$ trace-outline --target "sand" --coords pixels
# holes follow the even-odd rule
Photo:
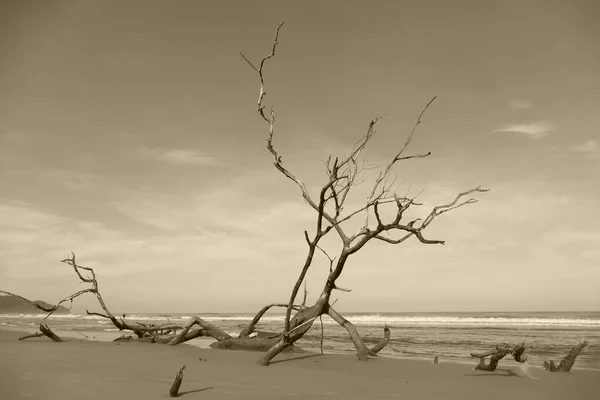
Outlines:
[[[22,332],[0,331],[0,399],[5,400],[38,398],[67,400],[72,399],[168,399],[168,391],[177,371],[186,364],[181,390],[185,399],[365,399],[529,399],[565,399],[580,400],[600,398],[600,371],[574,369],[569,373],[550,373],[538,368],[529,368],[530,379],[513,360],[501,361],[500,368],[512,368],[520,376],[510,376],[504,371],[491,373],[472,370],[474,365],[445,362],[441,359],[439,365],[424,361],[391,359],[379,357],[366,362],[359,362],[353,356],[337,355],[298,354],[281,356],[268,368],[254,364],[260,354],[252,352],[205,349],[184,345],[173,347],[164,345],[140,343],[105,343],[71,339],[63,343],[54,343],[45,338],[17,341]]]

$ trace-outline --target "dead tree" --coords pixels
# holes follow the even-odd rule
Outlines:
[[[589,343],[587,340],[582,340],[570,350],[568,354],[561,360],[558,367],[553,360],[543,362],[543,367],[551,372],[555,372],[560,371],[569,372],[573,366],[575,362],[577,357],[580,353]]]
[[[276,55],[282,23],[277,27],[270,53],[257,64],[253,63],[241,52],[243,58],[257,74],[260,84],[256,111],[268,127],[266,146],[272,156],[275,168],[298,187],[304,200],[316,213],[315,231],[311,236],[307,231],[303,232],[309,249],[304,264],[292,290],[287,306],[283,332],[280,339],[258,362],[263,365],[268,365],[271,359],[298,340],[310,329],[312,324],[319,316],[326,314],[347,330],[356,348],[359,360],[367,360],[369,356],[374,356],[381,346],[370,350],[363,341],[354,325],[330,306],[330,298],[333,290],[343,290],[336,285],[348,260],[373,239],[391,244],[399,244],[413,237],[425,244],[444,244],[443,240],[429,240],[422,233],[439,215],[477,201],[469,195],[489,190],[479,186],[458,194],[451,202],[434,207],[424,219],[405,220],[404,215],[409,208],[422,205],[407,195],[398,195],[392,188],[394,183],[389,181],[393,167],[401,162],[428,157],[431,153],[405,155],[405,151],[411,142],[417,127],[421,124],[423,115],[436,98],[431,99],[419,115],[405,142],[391,158],[390,162],[380,171],[364,204],[356,209],[347,211],[345,207],[348,196],[354,187],[363,181],[366,168],[361,156],[375,132],[375,127],[382,117],[376,117],[369,123],[365,134],[356,143],[348,155],[341,158],[330,156],[325,163],[326,179],[317,196],[313,197],[302,180],[284,166],[282,159],[274,146],[275,114],[273,107],[267,111],[264,101],[266,95],[264,69],[265,63]],[[293,305],[312,262],[320,241],[333,229],[341,239],[341,247],[335,262],[331,261],[330,272],[320,295],[313,306],[300,308],[292,317]],[[353,233],[347,233],[344,223],[355,218],[365,217],[364,227]],[[390,221],[383,221],[381,210],[388,206],[395,206],[395,215]],[[383,346],[390,331],[386,330]],[[392,233],[399,233],[399,237],[392,237]]]
[[[337,282],[348,260],[372,240],[395,244],[399,244],[411,238],[415,238],[424,244],[444,244],[444,240],[432,240],[424,237],[423,232],[438,216],[465,205],[478,202],[470,195],[488,191],[480,186],[459,193],[450,202],[433,207],[423,219],[405,220],[406,211],[422,205],[416,201],[416,196],[400,195],[393,190],[394,182],[390,182],[393,167],[408,160],[428,157],[430,153],[404,155],[426,111],[436,98],[431,99],[420,113],[407,139],[377,176],[363,205],[349,211],[346,210],[348,196],[354,187],[365,179],[366,164],[361,155],[375,134],[375,127],[382,117],[376,117],[369,123],[365,134],[356,143],[348,155],[341,158],[330,156],[325,164],[326,179],[316,198],[311,195],[303,181],[286,168],[274,145],[275,114],[273,109],[265,113],[264,97],[266,93],[263,71],[266,61],[275,57],[281,24],[277,28],[271,52],[256,66],[242,54],[243,59],[256,71],[260,81],[257,111],[263,121],[268,125],[267,148],[272,155],[275,168],[299,188],[304,200],[316,213],[315,231],[312,235],[305,231],[304,235],[308,248],[304,264],[294,285],[288,303],[267,305],[260,310],[252,321],[235,337],[196,316],[191,318],[185,325],[167,323],[155,326],[127,321],[124,316],[118,318],[110,312],[100,293],[94,269],[76,264],[75,253],[61,261],[71,266],[81,282],[91,286],[62,299],[54,308],[44,310],[49,313],[47,318],[63,303],[86,293],[91,293],[96,297],[103,311],[99,313],[86,310],[87,314],[109,319],[118,330],[130,330],[138,336],[129,340],[175,345],[202,336],[209,336],[218,340],[211,347],[265,351],[264,355],[258,360],[261,365],[268,365],[271,359],[284,350],[293,349],[294,343],[308,331],[316,319],[326,314],[347,330],[361,360],[367,360],[386,346],[390,338],[390,329],[385,325],[383,338],[373,347],[368,348],[352,323],[334,309],[330,300],[333,290],[351,291],[338,286]],[[329,261],[329,274],[319,296],[313,305],[306,307],[306,296],[301,305],[295,305],[296,298],[308,271],[311,266],[317,249],[325,254]],[[256,326],[264,314],[273,307],[286,307],[283,332],[264,335],[254,335]],[[337,257],[333,258],[318,244],[326,235],[335,231],[342,243]],[[351,233],[347,232],[347,221],[365,218],[361,229]],[[387,221],[382,217],[384,208],[393,207],[393,217]]]
[[[496,346],[494,350],[486,353],[470,353],[471,357],[480,358],[479,364],[475,368],[476,370],[491,371],[495,371],[500,360],[509,354],[513,356],[514,360],[518,362],[523,363],[527,360],[527,356],[524,354],[525,350],[525,343],[521,343],[514,346],[508,345]],[[485,358],[490,356],[490,361],[486,365]]]

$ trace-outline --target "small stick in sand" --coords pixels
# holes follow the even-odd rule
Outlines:
[[[323,347],[323,341],[324,331],[323,327],[322,316],[320,316],[321,331],[320,346],[321,353],[322,355],[324,354]]]
[[[183,372],[186,367],[185,368],[185,364],[178,372],[172,385],[169,393],[170,397],[178,397],[178,392],[182,382],[183,376]]]

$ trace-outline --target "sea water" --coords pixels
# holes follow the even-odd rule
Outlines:
[[[559,360],[579,341],[585,339],[590,342],[577,359],[575,368],[600,369],[600,312],[515,312],[465,313],[344,313],[345,317],[354,324],[367,344],[374,344],[382,337],[384,324],[391,328],[391,338],[389,344],[379,354],[390,357],[432,359],[437,355],[441,361],[475,362],[468,354],[487,350],[498,344],[525,342],[529,359],[527,365],[539,367],[545,359]],[[70,332],[70,336],[100,340],[111,340],[121,335],[108,319],[82,314],[56,314],[47,320],[54,330]],[[196,315],[221,327],[231,334],[237,334],[247,325],[254,315],[245,313],[233,314],[163,314],[140,313],[127,315],[127,320],[158,324],[167,322],[184,324],[190,316]],[[327,353],[353,353],[353,345],[345,330],[325,315],[322,320],[324,333],[323,350]],[[0,319],[0,328],[35,331],[46,314],[1,314]],[[321,321],[317,319],[310,330],[297,344],[304,348],[313,351],[321,351]],[[256,328],[266,331],[281,331],[284,318],[283,314],[266,314]],[[199,338],[189,342],[193,345],[206,346],[208,340]],[[512,361],[507,357],[507,365]]]

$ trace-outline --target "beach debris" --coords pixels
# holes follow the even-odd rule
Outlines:
[[[183,372],[186,367],[185,364],[177,373],[175,378],[170,388],[170,389],[169,393],[170,397],[178,397],[179,393],[179,389],[182,383],[183,376]]]
[[[323,345],[324,339],[324,328],[322,318],[322,316],[319,316],[320,322],[321,333],[320,340],[320,351],[323,356],[324,353]]]
[[[52,341],[57,342],[63,342],[63,340],[53,332],[47,324],[42,323],[39,327],[40,331],[46,336],[50,338]]]
[[[438,364],[438,359],[439,361],[437,354],[434,358],[433,362],[434,364]]]
[[[132,340],[134,338],[130,335],[123,335],[113,340],[113,342],[128,342]]]
[[[573,366],[575,362],[577,357],[580,353],[589,343],[587,340],[582,340],[570,350],[568,354],[561,360],[558,367],[553,360],[543,362],[543,368],[551,372],[559,372],[557,371],[569,372]]]
[[[40,337],[45,336],[49,338],[54,342],[63,342],[63,340],[50,329],[48,325],[41,323],[39,327],[40,332],[24,336],[19,338],[19,340],[23,340],[36,337]]]
[[[523,363],[527,360],[527,356],[524,354],[525,350],[525,343],[520,343],[514,346],[508,345],[496,346],[494,350],[484,353],[470,353],[471,357],[478,358],[480,359],[479,364],[473,369],[477,370],[490,371],[495,371],[500,360],[510,353],[517,362]],[[485,358],[490,356],[490,361],[486,365]]]
[[[36,332],[36,333],[31,334],[18,338],[18,340],[25,340],[31,338],[35,338],[45,336],[44,334],[40,332]]]

